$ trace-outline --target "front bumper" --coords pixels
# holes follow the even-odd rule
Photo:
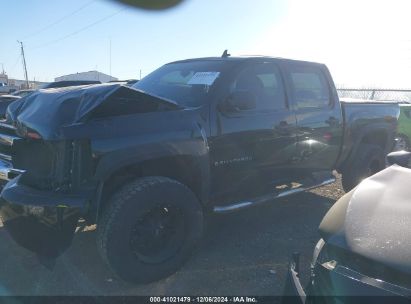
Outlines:
[[[31,205],[49,207],[56,207],[61,206],[81,209],[85,207],[89,199],[89,193],[75,194],[69,194],[50,191],[44,191],[33,188],[19,183],[20,176],[18,176],[8,182],[3,188],[1,192],[1,196],[3,199],[11,204],[22,205]],[[1,171],[1,164],[0,166],[0,173]]]
[[[44,257],[56,257],[70,245],[80,216],[84,216],[88,209],[90,201],[94,194],[93,187],[83,189],[66,193],[55,190],[39,190],[47,182],[48,171],[43,169],[41,162],[32,166],[30,156],[35,157],[37,161],[47,162],[50,151],[42,146],[37,142],[26,142],[23,138],[19,137],[16,128],[10,125],[0,122],[0,215],[4,227],[18,244]],[[41,170],[40,180],[36,180],[36,176],[30,176],[31,185],[40,185],[39,187],[29,186],[27,182],[22,182],[29,172],[13,168],[13,163],[24,168],[31,167],[30,171]],[[67,143],[57,143],[55,149],[65,151]],[[81,187],[76,184],[77,188]]]
[[[351,303],[370,302],[411,303],[411,290],[406,288],[385,282],[382,280],[369,277],[343,266],[338,266],[332,269],[326,266],[316,262],[312,272],[309,284],[304,291],[299,276],[299,262],[298,255],[294,255],[290,263],[288,271],[288,278],[286,284],[286,302],[297,303]]]
[[[70,246],[77,224],[79,218],[85,211],[88,205],[90,194],[86,193],[72,194],[66,194],[50,191],[42,191],[19,183],[20,175],[8,181],[3,180],[5,183],[1,192],[0,205],[0,213],[1,219],[5,228],[19,245],[42,256],[49,257],[56,257],[66,250]],[[5,167],[0,161],[0,172],[10,174],[10,167]]]
[[[299,261],[299,253],[294,253],[289,265],[287,279],[285,287],[283,302],[287,303],[304,304],[306,301],[307,296],[302,284],[300,280],[299,270],[300,270],[299,266],[300,262]]]
[[[4,186],[6,182],[18,176],[23,173],[24,173],[24,170],[20,170],[16,169],[13,168],[10,163],[5,161],[0,158],[0,181],[2,181],[3,186]],[[5,156],[3,155],[3,157],[7,157]]]

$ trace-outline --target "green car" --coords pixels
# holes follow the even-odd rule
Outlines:
[[[400,114],[398,122],[398,134],[396,138],[395,150],[410,150],[411,146],[410,144],[411,142],[411,104],[400,104]]]

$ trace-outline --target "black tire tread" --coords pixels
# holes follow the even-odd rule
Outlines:
[[[102,216],[98,224],[97,231],[97,243],[101,246],[97,246],[100,254],[108,265],[107,252],[107,242],[108,234],[107,232],[110,227],[115,219],[116,215],[124,206],[124,205],[131,196],[148,188],[156,184],[159,184],[167,182],[181,184],[176,181],[169,178],[156,176],[151,176],[138,179],[126,185],[114,194],[110,200],[109,204],[104,212],[102,212]],[[115,204],[111,203],[115,201]]]
[[[118,213],[120,212],[130,198],[139,192],[143,192],[151,188],[156,185],[166,183],[171,184],[175,184],[189,191],[191,191],[188,187],[181,183],[170,178],[159,176],[150,176],[139,178],[125,185],[116,192],[110,199],[107,206],[105,208],[101,213],[102,215],[98,222],[96,239],[97,249],[104,262],[108,265],[111,270],[116,273],[115,269],[112,268],[109,262],[108,253],[109,231],[114,224]]]
[[[406,146],[406,151],[409,151],[411,146],[410,142],[410,138],[406,135],[402,133],[399,133],[398,136],[399,137],[403,138],[406,143],[407,147]]]
[[[355,181],[361,173],[359,170],[368,157],[372,150],[377,151],[380,157],[381,155],[381,161],[384,165],[384,160],[383,151],[381,147],[377,145],[369,144],[360,144],[359,151],[356,156],[352,161],[350,168],[347,168],[342,174],[342,185],[345,192],[349,192],[352,189],[357,185]]]

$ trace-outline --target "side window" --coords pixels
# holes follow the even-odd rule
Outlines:
[[[290,71],[290,76],[295,106],[297,109],[308,108],[321,108],[328,107],[331,101],[329,88],[327,79],[320,69],[307,67],[309,68],[292,68]]]
[[[232,92],[238,91],[236,92],[246,91],[252,94],[255,98],[257,111],[262,111],[284,109],[285,107],[285,95],[282,81],[280,73],[278,69],[274,64],[267,63],[265,64],[260,64],[249,67],[242,71],[235,81]]]

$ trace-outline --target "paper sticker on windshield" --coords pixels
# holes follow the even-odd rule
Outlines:
[[[212,85],[214,82],[218,77],[220,73],[221,72],[196,72],[188,82],[187,84],[192,85],[200,84],[205,85]]]

